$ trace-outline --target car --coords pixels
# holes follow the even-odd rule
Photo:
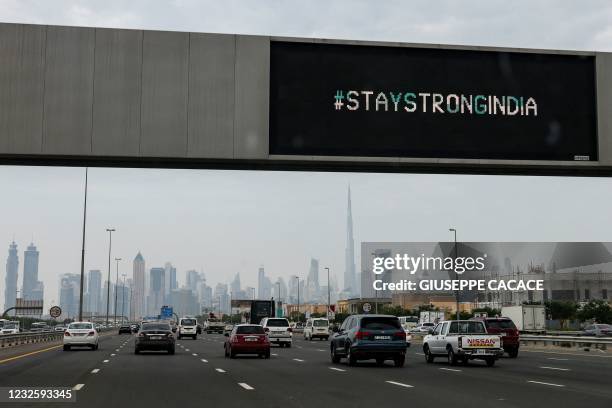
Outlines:
[[[197,322],[195,318],[191,317],[184,317],[179,320],[177,331],[177,337],[179,340],[185,337],[190,337],[195,340],[197,339]]]
[[[130,325],[130,327],[132,331],[132,333],[137,333],[139,329],[139,324],[135,323],[134,323]]]
[[[460,360],[463,364],[467,365],[470,360],[480,359],[485,361],[486,365],[490,367],[494,365],[496,360],[503,354],[502,341],[501,336],[492,334],[488,334],[484,323],[479,320],[454,320],[452,321],[445,321],[438,323],[432,332],[424,337],[423,342],[423,352],[427,363],[433,363],[436,357],[443,357],[447,358],[450,365],[456,365]]]
[[[508,354],[510,358],[517,358],[518,356],[520,345],[520,336],[519,331],[512,320],[507,317],[486,317],[482,318],[474,318],[470,320],[481,320],[485,325],[488,334],[496,334],[501,336],[504,350]]]
[[[430,330],[435,328],[436,324],[431,322],[423,322],[425,323],[420,323],[410,330],[411,333],[416,334],[428,334]]]
[[[63,343],[63,350],[68,351],[75,346],[88,347],[96,351],[99,347],[99,335],[92,322],[74,322],[69,324],[64,332]]]
[[[349,366],[354,366],[358,361],[363,360],[375,359],[378,365],[383,365],[386,360],[393,359],[395,367],[403,367],[405,362],[406,348],[407,350],[406,334],[397,317],[389,315],[368,314],[364,315],[353,315],[346,318],[339,329],[332,337],[330,344],[331,361],[338,364],[344,357]]]
[[[225,334],[226,338],[224,345],[225,357],[235,358],[237,354],[255,354],[263,358],[270,359],[270,341],[264,329],[261,325],[247,324],[239,324],[234,326],[231,332]]]
[[[123,324],[119,326],[118,333],[120,335],[124,333],[131,334],[132,334],[132,329],[130,325],[128,324]]]
[[[278,318],[266,317],[261,320],[261,325],[268,336],[270,343],[274,343],[282,347],[291,347],[292,343],[292,329],[289,324],[288,320],[285,318]]]
[[[307,320],[307,321],[303,331],[303,335],[305,340],[312,340],[315,338],[328,341],[329,337],[329,320],[324,318],[311,318]]]
[[[66,327],[64,326],[58,325],[54,327],[54,331],[57,332],[62,332],[66,330]],[[94,324],[94,328],[97,330],[99,329]]]
[[[587,336],[604,337],[608,336],[612,336],[612,325],[606,324],[591,324],[586,326],[581,335]]]
[[[151,350],[156,351],[164,350],[168,352],[168,354],[175,354],[175,338],[170,326],[170,324],[163,322],[150,322],[142,324],[136,338],[134,354],[138,354],[142,351],[147,351]]]
[[[20,322],[18,321],[6,321],[2,327],[0,329],[0,334],[8,335],[13,334],[19,334],[20,332]]]

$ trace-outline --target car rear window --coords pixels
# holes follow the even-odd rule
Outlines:
[[[181,325],[185,325],[189,326],[196,325],[196,320],[194,319],[182,319],[181,321]]]
[[[269,327],[288,327],[289,325],[288,320],[286,319],[269,319],[266,324]]]
[[[314,320],[313,322],[313,326],[318,327],[325,327],[329,325],[329,322],[326,320]]]
[[[73,323],[69,325],[69,329],[92,329],[92,324],[90,323]]]
[[[399,322],[399,319],[391,317],[364,317],[361,322],[361,329],[380,330],[384,330],[401,329],[401,326]]]
[[[489,328],[500,329],[516,329],[516,327],[513,322],[513,321],[508,319],[504,319],[502,320],[487,320],[485,325]]]
[[[264,330],[262,326],[239,326],[241,327],[237,327],[236,333],[239,334],[265,334]]]
[[[167,324],[144,324],[142,327],[143,332],[144,331],[155,330],[161,330],[170,331],[170,326]]]
[[[454,321],[452,321],[448,333],[471,334],[485,334],[486,332],[483,322],[479,321],[459,321],[459,331],[457,328],[458,322]]]

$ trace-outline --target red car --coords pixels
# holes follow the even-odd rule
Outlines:
[[[493,334],[500,335],[502,339],[504,351],[508,353],[509,357],[514,358],[518,357],[519,348],[520,344],[519,331],[511,319],[506,317],[489,317],[485,318],[474,318],[483,321],[489,334]]]
[[[267,335],[261,325],[245,324],[235,325],[231,333],[224,334],[227,338],[224,344],[225,353],[225,357],[234,358],[238,354],[256,354],[263,358],[270,359],[270,343]]]

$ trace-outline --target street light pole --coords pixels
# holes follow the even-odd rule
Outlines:
[[[111,259],[112,237],[112,232],[116,231],[115,230],[114,228],[107,228],[106,231],[109,232],[109,246],[108,265],[107,288],[106,323],[107,328],[108,326],[109,322],[109,318],[110,308],[109,310],[110,302],[110,283],[111,285],[110,277]]]
[[[456,264],[458,256],[457,237],[457,232],[455,228],[450,228],[449,231],[454,233],[454,243],[455,255],[454,264],[456,268]],[[459,292],[457,289],[456,294],[456,319],[458,322],[460,313],[459,310]],[[458,277],[455,278],[458,279]]]
[[[330,268],[328,267],[323,268],[327,270],[327,286],[328,296],[327,309],[326,318],[329,319],[330,313]]]
[[[114,313],[114,322],[116,325],[117,321],[117,299],[118,293],[117,289],[118,285],[118,276],[119,276],[118,272],[118,268],[119,262],[121,259],[122,258],[115,258],[116,264],[116,273],[115,294]]]
[[[122,292],[122,311],[121,315],[122,323],[124,322],[125,310],[125,282],[126,274],[122,274],[123,279]]]
[[[298,322],[301,320],[300,311],[300,283],[299,276],[295,276],[295,277],[297,280],[297,298],[298,314],[298,318],[297,316]]]
[[[79,304],[79,321],[82,321],[83,313],[83,304],[84,282],[84,268],[85,246],[86,218],[87,200],[88,174],[88,168],[86,168],[85,179],[84,204],[82,240],[81,269],[80,285]]]
[[[278,292],[277,301],[278,302],[280,302],[280,281],[277,281]],[[275,316],[278,317],[282,317],[280,316],[276,316],[277,313],[276,312],[278,310],[278,306],[277,306],[275,311]]]

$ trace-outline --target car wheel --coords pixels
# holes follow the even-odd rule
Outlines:
[[[134,350],[134,354],[139,354],[140,352],[139,348],[136,347]]]
[[[265,352],[264,357],[266,359],[270,359],[270,350],[269,350]]]
[[[405,362],[405,356],[403,355],[394,358],[394,366],[400,368],[404,366]]]
[[[231,346],[229,350],[229,355],[230,359],[234,359],[236,357],[236,353],[231,349]]]
[[[197,340],[197,335],[194,335],[193,338],[193,340]]]
[[[489,367],[490,367],[494,366],[495,362],[495,358],[488,358],[484,361],[486,361],[486,365]]]
[[[339,363],[341,358],[336,354],[336,350],[335,346],[332,345],[331,350],[331,359],[332,363],[336,363],[335,364]]]
[[[175,347],[172,347],[168,349],[168,354],[173,355],[175,354]]]
[[[228,357],[228,353],[227,348],[224,344],[224,357],[226,358]]]
[[[518,357],[519,349],[517,346],[516,348],[512,349],[508,352],[510,358],[516,358]]]
[[[182,339],[182,336],[179,334],[178,333],[177,339],[180,340]]]
[[[435,358],[430,351],[429,347],[426,345],[425,344],[424,349],[425,359],[427,363],[433,363]]]
[[[450,346],[447,351],[448,351],[448,363],[453,366],[456,365],[457,361],[457,359],[454,352]]]
[[[292,344],[291,343],[287,343],[286,346],[287,348],[291,348]]]
[[[379,367],[380,366],[384,365],[385,359],[379,358],[376,359],[376,363]]]
[[[71,347],[70,345],[64,345],[63,348],[64,351],[70,351]]]
[[[348,365],[351,366],[355,366],[357,361],[353,354],[352,354],[350,350],[350,346],[348,347],[347,348],[346,357]]]

